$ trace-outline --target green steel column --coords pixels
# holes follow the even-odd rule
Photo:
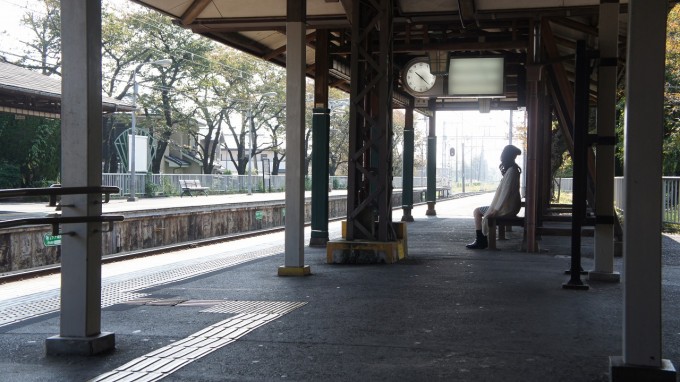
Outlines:
[[[410,222],[414,221],[413,217],[411,213],[413,205],[413,186],[414,154],[414,147],[413,106],[409,105],[406,109],[405,117],[404,138],[403,168],[402,171],[402,206],[403,212],[402,221]]]
[[[436,198],[436,149],[435,116],[433,111],[433,115],[429,119],[428,151],[427,156],[427,189],[426,196],[428,208],[426,212],[426,216],[436,216],[435,204]]]
[[[329,166],[328,162],[329,154],[329,141],[330,109],[324,108],[314,108],[312,122],[312,182],[311,231],[310,246],[325,246],[328,241],[328,202]]]

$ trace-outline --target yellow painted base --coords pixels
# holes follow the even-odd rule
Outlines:
[[[305,265],[301,267],[292,267],[280,266],[278,269],[278,276],[306,276],[311,274],[311,269],[309,265]]]
[[[343,240],[329,241],[326,246],[327,250],[327,263],[394,263],[407,257],[408,248],[407,244],[406,225],[404,222],[396,222],[392,223],[397,235],[397,241],[382,242],[363,240],[358,240],[348,241],[343,239],[346,237],[346,222],[342,221],[342,234]]]

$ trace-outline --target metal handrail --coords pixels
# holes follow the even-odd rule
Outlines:
[[[108,203],[110,199],[110,194],[120,192],[119,187],[113,186],[75,187],[62,187],[59,185],[47,188],[32,188],[6,189],[0,190],[0,199],[5,198],[10,198],[32,196],[50,196],[49,206],[53,207],[57,206],[57,197],[61,195],[86,194],[106,194],[103,203]]]
[[[38,225],[47,224],[52,225],[52,235],[55,236],[61,234],[71,234],[69,233],[59,233],[59,224],[90,223],[109,223],[109,229],[101,232],[110,232],[112,229],[112,223],[115,221],[124,221],[124,215],[107,215],[105,216],[84,216],[66,217],[58,216],[38,218],[25,218],[0,221],[0,229],[28,225]]]
[[[0,199],[31,196],[50,196],[49,206],[54,207],[61,207],[57,205],[57,197],[62,195],[85,194],[105,194],[103,203],[108,203],[110,199],[110,194],[120,192],[119,188],[114,186],[74,187],[61,187],[61,185],[53,185],[52,187],[46,188],[34,188],[8,189],[0,190]],[[109,222],[108,230],[101,232],[110,232],[113,228],[113,222],[125,220],[123,215],[96,216],[76,216],[64,217],[60,215],[37,218],[23,218],[0,221],[0,229],[28,225],[35,225],[48,224],[52,226],[52,232],[53,236],[59,235],[59,224],[88,223],[100,223]],[[73,234],[70,232],[63,234]]]

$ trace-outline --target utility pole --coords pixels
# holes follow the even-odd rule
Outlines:
[[[509,131],[508,135],[509,139],[509,145],[512,145],[513,135],[513,109],[509,110]]]

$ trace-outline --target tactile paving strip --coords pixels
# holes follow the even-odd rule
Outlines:
[[[269,302],[261,301],[226,301],[211,307],[200,312],[215,313],[231,313],[235,314],[244,313],[273,314],[284,314],[306,304],[305,302],[296,302],[274,301]]]
[[[183,280],[222,269],[228,268],[260,258],[271,256],[283,252],[283,246],[277,246],[262,250],[236,254],[205,262],[166,270],[128,280],[102,285],[102,308],[126,302],[146,295],[134,292],[139,290]],[[0,304],[0,327],[59,311],[60,305],[60,298],[57,291],[48,291],[29,296],[16,300],[8,300]]]
[[[101,375],[91,380],[97,382],[132,381],[157,381],[169,375],[173,372],[204,356],[233,342],[255,329],[277,319],[286,314],[306,304],[306,302],[277,302],[255,301],[230,301],[219,306],[230,304],[231,309],[227,307],[223,309],[229,311],[240,310],[267,311],[274,310],[278,313],[265,314],[261,313],[241,313],[235,316],[219,322],[178,341],[135,359],[119,367],[112,371]],[[201,312],[207,312],[212,310],[208,309]],[[272,304],[276,305],[276,308],[272,308]]]

